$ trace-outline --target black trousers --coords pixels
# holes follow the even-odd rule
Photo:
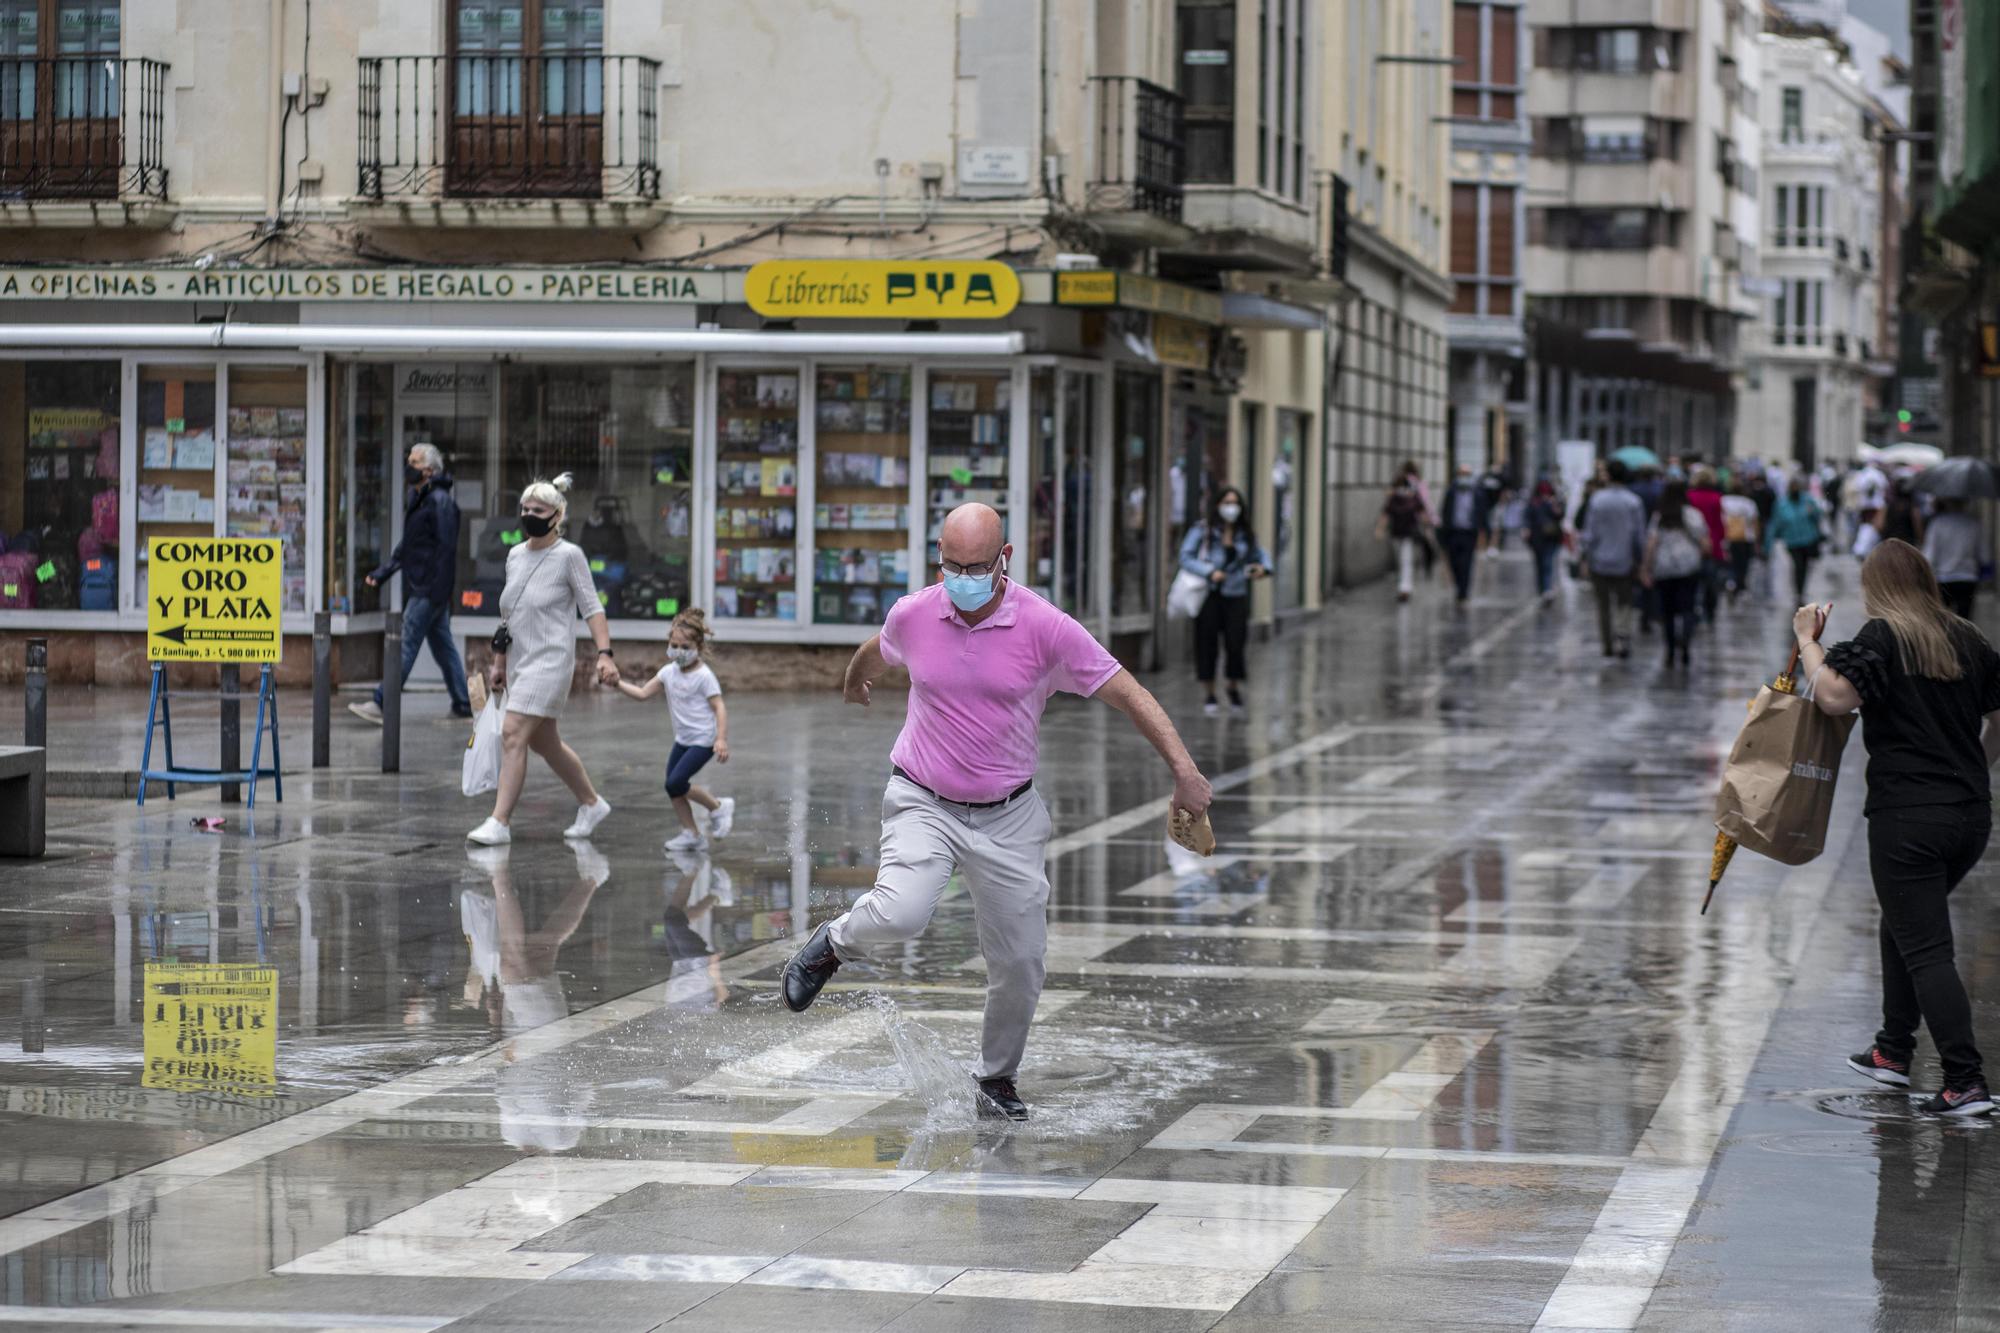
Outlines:
[[[1918,1022],[1927,1026],[1940,1055],[1946,1086],[1957,1091],[1984,1079],[1981,1058],[1973,1038],[1971,1006],[1955,964],[1954,941],[1948,906],[1949,894],[1981,858],[1990,837],[1992,814],[1985,803],[1880,810],[1868,819],[1870,869],[1882,915],[1879,935],[1883,972],[1883,1023],[1875,1042],[1886,1054],[1905,1059],[1913,1053]]]
[[[1675,578],[1662,578],[1655,581],[1654,590],[1664,631],[1666,658],[1670,663],[1676,654],[1691,645],[1698,620],[1695,610],[1699,594],[1699,586],[1705,578],[1705,573]]]
[[[1944,603],[1954,614],[1968,619],[1972,616],[1976,592],[1978,585],[1975,581],[1940,582],[1940,589]]]
[[[1218,592],[1211,592],[1195,621],[1197,674],[1202,683],[1212,685],[1215,679],[1219,648],[1225,650],[1227,679],[1233,683],[1240,683],[1246,678],[1245,655],[1249,622],[1250,596],[1226,597]]]
[[[1472,529],[1454,529],[1443,532],[1442,539],[1454,582],[1457,599],[1462,602],[1469,598],[1479,533]]]
[[[1795,605],[1803,605],[1805,601],[1805,591],[1812,563],[1815,557],[1813,547],[1787,547],[1793,569],[1795,592]]]

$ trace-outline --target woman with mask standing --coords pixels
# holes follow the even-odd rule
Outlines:
[[[1848,1058],[1849,1068],[1885,1086],[1909,1088],[1918,1024],[1928,1027],[1943,1068],[1943,1090],[1922,1105],[1931,1114],[1958,1116],[1990,1113],[1994,1108],[1973,1034],[1973,1013],[1957,967],[1948,897],[1984,854],[1992,824],[1990,768],[2000,753],[2000,656],[1973,625],[1945,609],[1931,567],[1913,546],[1888,538],[1869,555],[1860,572],[1866,622],[1853,639],[1823,649],[1816,640],[1828,608],[1802,606],[1793,618],[1802,671],[1811,682],[1809,695],[1823,712],[1837,716],[1859,709],[1867,763],[1866,817],[1870,871],[1882,915],[1878,934],[1883,975],[1882,1025],[1869,1049]]]
[[[502,624],[493,641],[492,687],[506,690],[500,778],[492,815],[466,836],[474,843],[499,846],[511,842],[510,820],[524,785],[528,751],[539,754],[577,798],[579,809],[564,837],[587,839],[612,809],[594,788],[578,756],[559,736],[558,720],[568,700],[575,668],[575,619],[584,617],[596,646],[596,674],[600,684],[618,683],[606,620],[583,551],[560,537],[572,478],[566,472],[550,482],[536,481],[521,493],[520,522],[526,538],[508,553],[506,584],[500,600]]]
[[[1210,581],[1210,593],[1195,621],[1197,674],[1207,694],[1203,712],[1213,717],[1221,710],[1214,690],[1219,647],[1225,653],[1230,709],[1239,715],[1245,710],[1240,688],[1246,676],[1245,659],[1250,607],[1249,581],[1269,575],[1269,559],[1246,523],[1243,494],[1234,486],[1222,489],[1207,519],[1190,529],[1180,549],[1180,568]]]

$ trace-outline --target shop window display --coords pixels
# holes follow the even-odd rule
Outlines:
[[[816,383],[816,479],[814,525],[815,623],[879,625],[896,599],[908,592],[910,579],[908,503],[910,486],[911,373],[907,368],[871,366],[819,370]]]
[[[217,367],[211,365],[144,365],[138,371],[136,526],[136,604],[143,607],[148,589],[147,564],[151,539],[158,537],[214,536],[217,522]]]
[[[788,369],[722,370],[716,376],[715,574],[714,617],[791,622],[798,621],[797,528],[799,373]]]
[[[458,481],[462,523],[460,613],[494,615],[504,586],[506,553],[526,537],[518,522],[519,494],[531,481],[572,473],[566,534],[586,555],[600,602],[612,618],[668,621],[688,604],[691,591],[693,368],[685,363],[659,365],[506,365],[499,367],[501,400],[497,459],[489,459],[471,482]]]
[[[0,609],[116,610],[119,524],[120,370],[117,362],[79,361],[0,361]]]
[[[282,610],[298,612],[306,610],[307,511],[306,506],[306,370],[302,367],[233,366],[230,373],[225,484],[226,535],[238,537],[278,537],[283,551]]]
[[[1120,518],[1114,527],[1112,550],[1111,612],[1115,617],[1151,613],[1159,601],[1151,551],[1161,502],[1154,483],[1155,443],[1159,436],[1160,380],[1152,375],[1121,371],[1116,382],[1114,409],[1113,485]],[[1176,517],[1186,501],[1170,498]]]
[[[393,368],[382,363],[333,363],[331,369],[334,409],[328,413],[328,480],[326,509],[330,556],[327,568],[327,609],[339,614],[381,611],[384,588],[367,584],[364,576],[384,563],[392,546],[390,505],[394,488],[391,481]]]
[[[934,579],[943,519],[954,507],[980,501],[999,511],[1012,532],[1008,508],[1008,463],[1010,446],[1011,376],[1007,371],[981,372],[933,372],[928,381],[927,543],[928,579]]]

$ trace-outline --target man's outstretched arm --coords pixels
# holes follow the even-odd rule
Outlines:
[[[857,649],[846,669],[843,685],[843,697],[846,702],[867,707],[870,703],[870,688],[873,680],[879,677],[887,668],[887,662],[882,653],[879,634],[869,639]]]
[[[1167,764],[1174,778],[1173,806],[1196,814],[1204,812],[1212,801],[1211,786],[1195,765],[1171,720],[1152,694],[1128,671],[1122,669],[1097,691],[1095,697],[1126,714]]]

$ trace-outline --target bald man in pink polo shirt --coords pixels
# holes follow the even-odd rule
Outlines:
[[[808,1008],[840,964],[921,934],[954,870],[962,872],[974,906],[978,942],[989,971],[977,1099],[981,1113],[1025,1120],[1028,1112],[1013,1083],[1043,983],[1047,900],[1046,849],[1052,821],[1033,783],[1039,755],[1039,725],[1046,700],[1058,690],[1101,699],[1128,715],[1173,772],[1173,805],[1197,813],[1207,810],[1212,793],[1158,702],[1078,622],[1006,575],[1011,553],[999,514],[984,504],[967,504],[948,514],[940,533],[940,582],[895,603],[880,633],[857,650],[846,671],[846,701],[867,707],[872,683],[889,666],[905,666],[911,679],[907,719],[892,752],[892,776],[884,798],[878,882],[845,915],[819,926],[783,970],[783,999],[794,1012]]]

